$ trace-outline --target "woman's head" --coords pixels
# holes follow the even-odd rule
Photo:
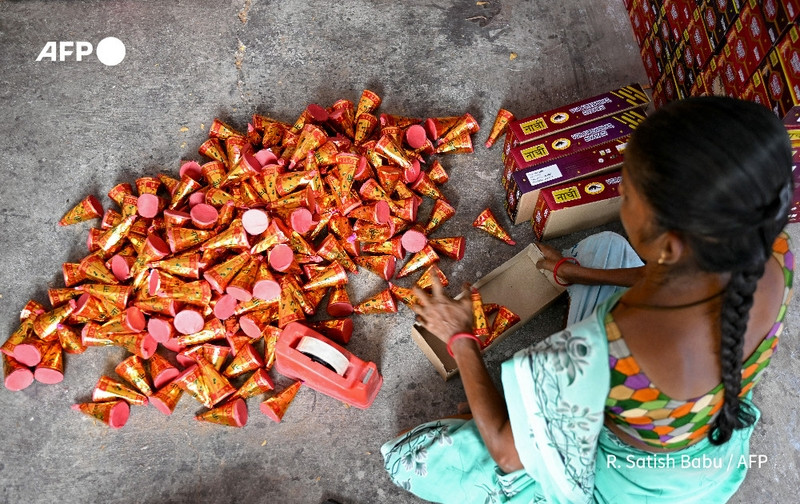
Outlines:
[[[625,178],[652,211],[651,235],[672,230],[688,248],[697,267],[708,272],[731,272],[766,262],[773,241],[786,224],[792,195],[791,148],[785,128],[770,110],[755,103],[723,97],[702,97],[673,102],[658,110],[637,128],[626,150]]]
[[[671,103],[656,112],[637,128],[626,150],[622,187],[631,191],[627,202],[624,195],[621,215],[634,245],[646,261],[657,259],[667,270],[696,269],[713,273],[730,273],[720,315],[720,354],[721,380],[724,386],[723,404],[708,437],[714,445],[728,442],[734,430],[753,424],[754,416],[748,405],[739,401],[744,341],[755,289],[762,275],[774,241],[787,222],[793,191],[790,142],[784,127],[771,111],[758,104],[722,97],[704,97]]]

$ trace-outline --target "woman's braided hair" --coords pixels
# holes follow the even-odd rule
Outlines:
[[[659,228],[678,232],[686,240],[701,270],[711,272],[729,272],[731,277],[723,298],[720,325],[721,333],[720,356],[722,380],[724,391],[723,404],[708,437],[713,444],[723,444],[729,440],[734,430],[752,425],[754,416],[749,404],[740,401],[744,337],[757,284],[763,273],[775,239],[788,222],[788,213],[793,192],[791,168],[791,146],[784,126],[770,110],[758,104],[724,97],[702,97],[673,102],[661,108],[638,127],[627,147],[626,156],[636,160],[628,165],[626,174],[652,207]]]

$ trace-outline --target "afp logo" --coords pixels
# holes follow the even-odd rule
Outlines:
[[[44,61],[58,62],[73,61],[81,62],[94,51],[99,61],[107,66],[115,66],[122,62],[126,54],[126,49],[124,43],[119,39],[115,37],[107,37],[98,42],[95,50],[90,42],[86,41],[48,41],[40,52],[36,60],[37,62]]]

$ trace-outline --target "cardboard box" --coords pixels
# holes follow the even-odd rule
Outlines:
[[[533,231],[537,240],[545,240],[607,223],[619,218],[621,199],[618,188],[621,180],[621,171],[616,171],[544,189],[540,191],[532,222]]]
[[[723,1],[725,7],[719,10],[716,0],[708,3],[702,8],[702,17],[710,40],[716,49],[725,44],[727,34],[736,18],[738,11],[732,2]]]
[[[784,5],[778,0],[762,0],[760,8],[766,27],[770,39],[773,44],[777,43],[781,36],[791,25],[791,21]]]
[[[790,91],[795,105],[800,104],[800,29],[796,26],[792,26],[788,32],[781,39],[776,47],[778,57],[784,70],[785,79]]]
[[[790,21],[796,21],[800,16],[800,0],[780,0],[780,2],[786,11]]]
[[[696,15],[695,19],[691,22],[687,32],[692,51],[694,58],[694,66],[698,71],[706,66],[714,53],[716,47],[709,38],[709,34],[703,21],[700,16],[701,11],[699,9],[695,11]]]
[[[772,49],[769,54],[761,69],[762,80],[767,91],[770,102],[770,107],[778,117],[782,117],[787,114],[792,107],[797,104],[794,100],[792,94],[792,90],[787,80],[787,73],[791,74],[791,70],[784,69],[778,54],[778,50]]]
[[[505,306],[520,317],[520,321],[498,336],[484,351],[488,351],[498,342],[503,340],[543,310],[566,291],[555,283],[550,272],[541,271],[536,268],[537,261],[543,257],[535,244],[530,244],[524,250],[473,284],[479,291],[484,303],[495,303]],[[415,324],[412,329],[412,338],[430,361],[440,376],[446,380],[457,374],[458,370],[454,359],[448,354],[445,343],[438,339],[419,324]],[[455,298],[461,299],[461,294]]]
[[[506,209],[509,216],[514,224],[530,221],[534,213],[540,190],[554,185],[558,185],[592,175],[604,173],[621,167],[623,160],[623,155],[629,136],[612,141],[604,143],[594,148],[572,154],[548,163],[543,163],[512,174],[512,181],[507,192]]]
[[[746,70],[750,73],[746,76],[747,80],[757,69],[772,46],[772,42],[767,31],[765,23],[758,5],[757,0],[750,0],[743,6],[735,25],[740,38],[744,43],[747,49],[747,54],[744,62]]]
[[[505,161],[502,181],[504,188],[508,190],[514,172],[522,170],[584,150],[591,148],[600,144],[630,135],[645,118],[644,112],[640,110],[629,110],[624,112],[561,132],[540,138],[535,141],[522,144],[512,148]]]
[[[625,111],[648,106],[650,99],[639,84],[632,84],[618,89],[516,121],[511,122],[508,127],[503,152],[503,160],[506,161],[511,149],[519,145],[532,142],[541,138]]]

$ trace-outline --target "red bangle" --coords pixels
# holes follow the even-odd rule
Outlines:
[[[452,349],[452,343],[458,339],[464,338],[468,338],[474,340],[478,345],[480,349],[481,345],[481,341],[478,337],[473,334],[469,333],[457,333],[450,337],[447,344],[447,350],[450,356],[454,357]]]
[[[570,262],[580,267],[580,263],[575,258],[571,257],[565,257],[557,261],[553,269],[553,276],[555,283],[561,286],[565,287],[570,285],[570,283],[562,283],[558,277],[557,272],[560,266],[566,262]]]

